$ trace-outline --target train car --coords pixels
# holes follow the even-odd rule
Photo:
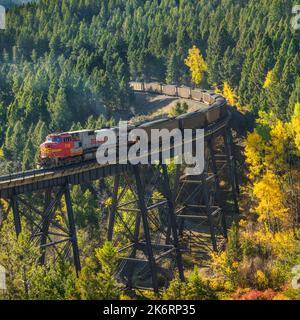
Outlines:
[[[225,118],[228,114],[227,102],[226,102],[225,98],[219,95],[215,95],[215,98],[213,95],[212,97],[215,101],[215,102],[211,104],[209,108],[207,108],[206,116],[207,118],[207,123],[208,125],[216,122],[220,120]]]
[[[83,156],[83,149],[81,141],[73,138],[70,134],[66,133],[60,134],[52,134],[47,136],[46,140],[40,147],[40,166],[43,167],[57,166],[65,160],[63,159],[72,158],[77,158]]]
[[[207,104],[211,104],[214,103],[214,98],[213,98],[211,93],[207,91],[203,91],[203,102]]]
[[[211,107],[207,109],[206,114],[207,125],[212,124],[220,120],[220,117],[221,111],[219,107]]]
[[[145,123],[139,126],[139,128],[145,130],[147,134],[149,139],[151,138],[151,130],[155,129],[159,130],[166,129],[170,131],[171,131],[174,129],[179,128],[179,122],[177,119],[173,118],[165,118],[161,119]]]
[[[66,165],[94,159],[96,158],[96,153],[99,146],[107,141],[109,134],[113,132],[115,134],[117,142],[120,135],[120,127],[114,127],[112,128],[106,128],[99,130],[83,130],[57,134],[52,134],[47,137],[45,142],[40,147],[40,160],[39,167],[50,168],[50,167]],[[128,124],[127,129],[127,134],[136,127]],[[135,143],[136,141],[132,141],[128,140],[128,145]],[[99,133],[102,133],[103,138],[100,137]]]
[[[228,116],[228,108],[226,99],[222,96],[221,95],[217,95],[217,97],[215,97],[215,103],[213,105],[217,106],[220,110],[220,115],[221,119],[222,119]]]
[[[177,88],[178,94],[179,97],[189,99],[191,98],[191,89],[190,87],[182,86]]]
[[[130,83],[131,88],[135,91],[144,91],[144,84],[143,82],[133,81],[131,82]]]
[[[45,142],[41,146],[41,157],[44,158],[65,158],[65,157],[81,155],[83,152],[82,144],[80,140],[73,139],[71,135],[67,133],[60,134],[52,134],[47,137]]]
[[[176,96],[178,95],[177,90],[177,86],[175,85],[162,85],[162,94],[164,94],[170,96]]]
[[[203,101],[203,90],[199,89],[192,89],[191,92],[191,98],[194,100],[201,102]]]
[[[67,133],[69,134],[76,140],[77,140],[81,141],[82,147],[84,151],[95,148],[97,145],[96,137],[95,132],[94,130],[81,130],[77,131]]]
[[[225,102],[223,103],[222,104],[222,105],[220,109],[221,114],[221,118],[223,119],[227,117],[229,112],[229,111],[226,100],[224,98]]]
[[[204,128],[206,121],[206,116],[204,111],[203,110],[199,110],[199,111],[187,113],[179,116],[176,118],[179,122],[179,125],[180,129],[184,130],[185,129],[197,129]]]
[[[82,130],[78,131],[56,134],[52,134],[47,136],[46,140],[40,147],[40,167],[48,167],[57,166],[75,163],[92,158],[92,152],[99,144],[96,140],[96,136],[93,130]]]
[[[104,137],[106,133],[109,134],[113,132],[114,133],[116,137],[116,140],[118,143],[121,132],[120,131],[120,127],[116,126],[116,127],[102,129],[100,130],[95,130],[96,139],[99,144],[107,142],[107,138],[100,139],[100,135],[101,133]],[[137,128],[133,125],[127,124],[127,134],[129,134],[132,129]],[[128,139],[128,143],[131,144],[136,142],[137,141]]]
[[[145,90],[146,92],[155,93],[161,94],[162,92],[162,85],[160,83],[156,82],[152,82],[150,83],[146,83],[144,84]]]

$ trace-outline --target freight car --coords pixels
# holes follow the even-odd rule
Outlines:
[[[178,96],[177,87],[178,86],[172,85],[163,85],[162,88],[162,94],[170,96]]]

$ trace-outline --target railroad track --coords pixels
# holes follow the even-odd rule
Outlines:
[[[179,87],[172,85],[165,85],[155,82],[150,83],[138,82],[131,82],[131,86],[135,92],[143,92],[157,94],[181,98],[190,99],[207,104],[207,107],[201,110],[204,117],[208,118],[208,122],[215,122],[218,117],[222,116],[222,112],[221,108],[226,108],[226,100],[222,97],[206,90],[194,89],[187,87]],[[35,181],[41,181],[53,178],[64,177],[74,173],[83,172],[96,168],[103,167],[103,165],[99,165],[95,159],[86,162],[57,167],[58,168],[44,169],[37,169],[0,176],[0,196],[2,189],[9,188],[20,185],[29,184]],[[185,129],[185,119],[193,120],[193,118],[199,118],[199,114],[196,112],[192,112],[176,118],[183,123],[183,129]],[[225,126],[228,122],[228,119],[220,121],[219,127],[217,123],[214,129],[206,130],[206,135],[210,135],[212,130],[216,130],[216,128]],[[147,128],[147,123],[142,123],[141,127]],[[199,123],[199,127],[202,127],[204,123]],[[157,128],[154,123],[153,127]],[[174,119],[170,119],[172,122]]]

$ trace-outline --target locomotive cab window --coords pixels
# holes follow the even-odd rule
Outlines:
[[[60,143],[62,141],[61,138],[57,137],[48,137],[47,140],[47,142],[51,142]]]

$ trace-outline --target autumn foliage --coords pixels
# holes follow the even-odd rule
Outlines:
[[[191,72],[192,82],[197,85],[201,84],[203,80],[204,74],[207,71],[208,67],[207,63],[205,62],[203,57],[199,49],[195,46],[193,46],[190,50],[189,48],[189,53],[187,59],[185,60],[185,64],[189,67]]]
[[[226,251],[219,254],[212,254],[212,268],[217,289],[227,291],[230,299],[251,300],[298,299],[299,295],[291,288],[292,268],[300,263],[300,257],[299,253],[300,243],[299,221],[298,210],[300,183],[300,175],[298,169],[298,160],[300,148],[300,129],[299,104],[297,104],[291,120],[285,122],[277,118],[273,113],[260,112],[256,127],[253,132],[249,134],[246,140],[245,151],[249,182],[243,190],[243,197],[250,199],[244,213],[245,217],[231,228]]]

